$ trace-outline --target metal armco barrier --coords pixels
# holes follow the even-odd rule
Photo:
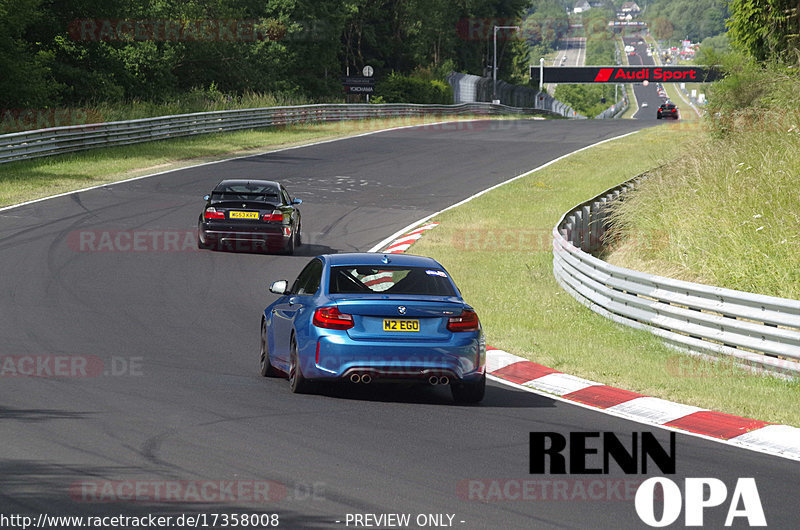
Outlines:
[[[540,92],[530,87],[514,85],[498,80],[497,85],[497,96],[501,103],[516,107],[533,108],[569,118],[585,119],[586,117],[578,113],[568,105],[554,98],[545,92]],[[453,88],[455,103],[489,102],[492,100],[493,88],[493,82],[492,78],[453,72],[447,76],[447,81]]]
[[[731,356],[741,363],[772,372],[800,377],[800,301],[761,295],[656,276],[611,265],[589,254],[602,248],[606,224],[607,204],[636,187],[638,177],[609,190],[577,206],[565,214],[553,230],[553,256],[554,274],[559,284],[576,299],[594,311],[617,322],[653,333],[672,345],[691,352],[716,356]]]
[[[604,111],[596,116],[595,119],[618,119],[629,109],[629,102],[627,92],[625,85],[622,85],[622,99],[618,102],[612,105]]]
[[[276,107],[220,111],[158,117],[126,121],[59,127],[0,135],[0,163],[66,153],[100,147],[116,146],[169,138],[291,124],[382,118],[410,117],[428,115],[453,116],[467,114],[504,115],[547,114],[546,111],[530,108],[519,108],[483,103],[470,103],[457,105],[373,104],[326,104],[289,107]]]

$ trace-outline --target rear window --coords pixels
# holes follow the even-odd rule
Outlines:
[[[346,294],[371,293],[447,296],[457,296],[446,272],[440,269],[432,269],[420,267],[372,266],[332,266],[329,290],[330,294]]]
[[[276,203],[280,203],[279,189],[272,186],[249,185],[227,185],[216,189],[212,192],[211,197],[212,201],[227,201],[232,200],[236,201],[240,200],[257,201]]]

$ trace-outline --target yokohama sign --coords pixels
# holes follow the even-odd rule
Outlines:
[[[691,82],[698,83],[715,81],[721,77],[718,68],[706,66],[590,66],[588,67],[543,67],[544,83],[626,83],[647,81],[652,82]],[[538,81],[540,68],[532,66],[530,72],[532,80]]]

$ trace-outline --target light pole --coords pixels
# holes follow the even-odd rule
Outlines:
[[[543,57],[541,58],[540,59],[540,67],[539,88],[539,92],[542,92],[543,88],[543,71],[545,59]]]
[[[515,29],[519,30],[521,28],[518,26],[493,26],[493,36],[494,50],[492,72],[493,70],[493,104],[497,99],[496,91],[497,77],[497,33],[498,29]]]

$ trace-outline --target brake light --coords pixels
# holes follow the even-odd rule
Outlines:
[[[352,328],[354,325],[352,315],[341,313],[337,307],[323,307],[316,309],[313,319],[313,324],[318,327],[329,329],[346,330]]]
[[[220,219],[225,220],[225,213],[221,211],[219,213],[214,207],[210,207],[205,210],[204,219],[213,219],[218,220]]]
[[[279,221],[277,222],[283,221],[283,215],[280,211],[276,210],[275,210],[270,214],[265,214],[262,218],[263,221]]]
[[[458,316],[449,318],[447,326],[447,330],[454,332],[471,332],[478,331],[480,325],[478,317],[474,311],[469,310],[465,310]]]

